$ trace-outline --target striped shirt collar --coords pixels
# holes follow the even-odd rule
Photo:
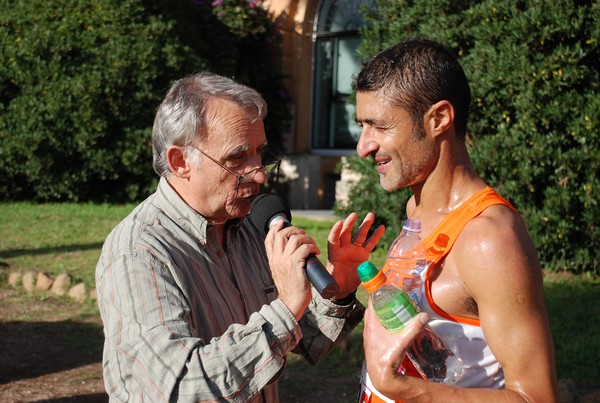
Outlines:
[[[188,205],[177,193],[171,186],[166,178],[161,177],[159,181],[157,192],[157,203],[166,215],[178,224],[183,229],[194,236],[198,240],[200,244],[205,245],[207,241],[207,231],[209,227],[207,219]],[[232,219],[226,224],[228,230],[233,228],[238,229],[243,219]]]

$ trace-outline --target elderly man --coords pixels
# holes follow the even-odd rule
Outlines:
[[[384,228],[367,235],[375,217],[369,213],[353,236],[351,231],[358,217],[354,213],[333,226],[328,238],[328,270],[339,285],[339,292],[329,301],[310,289],[304,270],[305,262],[309,254],[320,252],[315,242],[302,229],[275,224],[264,239],[246,217],[260,187],[277,168],[279,161],[268,151],[263,122],[266,112],[266,104],[257,92],[231,80],[207,72],[176,81],[158,109],[153,130],[154,169],[161,176],[156,193],[143,202],[111,232],[106,241],[96,271],[98,295],[105,335],[103,362],[105,385],[111,401],[195,401],[278,402],[277,380],[284,368],[287,354],[294,350],[315,364],[349,334],[362,317],[364,309],[354,296],[359,281],[355,271],[358,264],[366,259],[381,236]]]

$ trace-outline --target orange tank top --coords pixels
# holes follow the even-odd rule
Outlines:
[[[435,266],[448,254],[465,225],[471,220],[481,214],[484,210],[493,205],[505,205],[518,213],[516,209],[505,199],[498,194],[490,187],[486,187],[477,192],[456,209],[442,219],[442,220],[436,227],[424,240],[425,247],[427,251],[427,258],[428,268],[426,271],[424,281],[424,292],[430,307],[437,314],[442,317],[452,321],[477,326],[481,326],[478,319],[467,318],[449,314],[436,305],[431,294],[431,283],[430,274]],[[406,357],[403,364],[406,370],[406,374],[410,376],[421,377],[410,360]]]
[[[471,220],[481,214],[484,210],[493,205],[504,205],[512,209],[513,211],[518,212],[511,204],[497,193],[490,187],[486,187],[476,193],[470,198],[456,209],[446,216],[428,236],[423,240],[427,251],[427,257],[428,269],[425,276],[424,282],[426,298],[433,310],[439,315],[447,319],[461,323],[465,323],[478,326],[480,325],[478,320],[450,315],[437,306],[434,302],[431,295],[431,281],[429,275],[434,267],[447,255],[466,224]]]
[[[493,205],[504,205],[519,213],[516,209],[490,187],[486,187],[477,192],[455,210],[448,214],[424,240],[427,253],[427,259],[428,267],[424,274],[424,290],[428,304],[435,313],[448,320],[475,326],[480,326],[479,320],[451,315],[445,312],[434,303],[431,294],[431,280],[429,275],[434,267],[448,254],[465,225],[471,220],[481,214],[484,210]],[[363,368],[363,381],[367,386],[363,385],[359,402],[375,403],[392,402],[392,400],[384,398],[374,389]],[[406,356],[402,365],[404,374],[409,376],[420,377],[420,375]]]

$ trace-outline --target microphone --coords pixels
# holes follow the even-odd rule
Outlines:
[[[291,226],[291,213],[283,201],[279,196],[272,194],[260,194],[253,201],[248,218],[251,222],[259,231],[264,238],[271,227],[282,220],[285,228]],[[323,298],[330,299],[336,295],[339,289],[338,285],[316,256],[311,253],[307,258],[305,267],[307,278]]]

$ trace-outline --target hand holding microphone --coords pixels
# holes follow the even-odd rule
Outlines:
[[[252,223],[261,233],[265,237],[271,227],[282,221],[284,228],[291,226],[291,212],[285,205],[281,198],[272,194],[261,194],[254,200],[250,211],[249,218]],[[336,295],[339,289],[338,285],[316,256],[311,253],[306,259],[306,264],[305,268],[307,278],[323,298],[330,299]]]

